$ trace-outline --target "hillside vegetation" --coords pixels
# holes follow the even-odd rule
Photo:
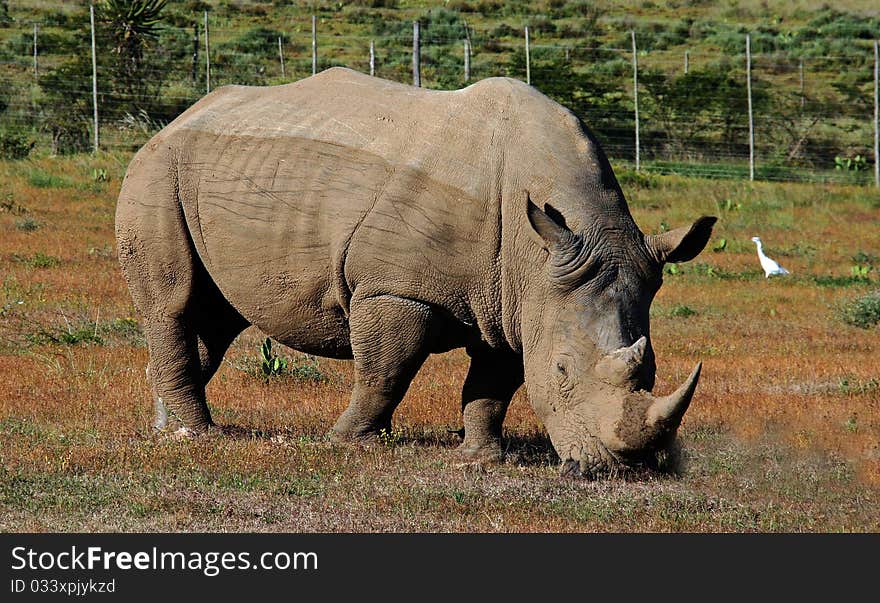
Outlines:
[[[634,155],[631,31],[635,32],[639,52],[642,159],[654,170],[709,175],[745,176],[748,153],[745,35],[751,33],[758,177],[768,179],[837,179],[867,183],[872,168],[873,40],[880,36],[880,10],[875,3],[854,0],[836,3],[679,0],[631,2],[452,0],[445,2],[390,0],[318,2],[224,0],[219,2],[190,0],[166,3],[155,36],[149,38],[135,64],[121,49],[103,1],[98,3],[98,88],[103,147],[132,149],[206,92],[203,12],[209,12],[211,87],[229,83],[272,85],[311,75],[311,14],[317,15],[319,69],[340,64],[368,72],[369,44],[375,44],[377,76],[411,82],[412,20],[421,22],[423,86],[448,89],[464,86],[464,39],[471,39],[471,81],[497,74],[526,79],[523,26],[530,26],[531,83],[584,117],[615,161],[630,161]],[[0,56],[4,85],[0,97],[0,153],[10,158],[49,152],[64,153],[89,150],[92,138],[91,65],[87,2],[20,1],[0,3]],[[38,24],[38,75],[33,74],[33,24]],[[282,78],[278,40],[286,63]]]

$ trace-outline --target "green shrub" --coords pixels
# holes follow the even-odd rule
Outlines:
[[[4,130],[0,132],[0,159],[17,160],[26,158],[29,154],[35,145],[35,141],[27,135],[23,133]]]
[[[880,290],[878,290],[859,297],[852,300],[841,308],[841,316],[844,322],[853,326],[865,329],[871,328],[880,322]]]
[[[30,217],[25,217],[21,219],[16,221],[15,226],[18,230],[25,232],[32,232],[38,230],[42,225],[36,220]]]

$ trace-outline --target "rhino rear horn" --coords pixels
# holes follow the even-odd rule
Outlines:
[[[595,371],[599,377],[607,382],[618,385],[623,385],[633,380],[636,376],[644,361],[645,352],[647,345],[647,338],[643,336],[630,346],[621,348],[606,355],[596,364]]]
[[[648,426],[658,429],[673,429],[678,427],[684,414],[688,408],[699,380],[703,362],[699,362],[687,380],[674,392],[667,396],[658,398],[648,407],[646,415],[646,422]]]

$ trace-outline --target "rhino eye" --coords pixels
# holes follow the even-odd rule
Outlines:
[[[574,385],[571,373],[570,363],[565,359],[560,359],[555,363],[556,371],[556,381],[562,393],[570,391]]]

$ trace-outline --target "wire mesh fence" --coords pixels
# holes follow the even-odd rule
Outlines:
[[[766,40],[752,49],[750,79],[747,83],[745,36],[717,52],[669,50],[655,43],[637,51],[638,67],[639,138],[637,150],[632,47],[628,46],[629,32],[622,31],[619,43],[603,46],[572,38],[569,43],[545,42],[533,24],[527,56],[523,32],[474,29],[461,20],[421,25],[418,71],[422,87],[453,90],[487,77],[504,76],[525,80],[528,71],[532,85],[571,109],[591,128],[613,161],[631,165],[639,152],[641,169],[653,172],[718,177],[749,178],[750,149],[757,179],[793,181],[837,181],[859,184],[875,183],[875,64],[873,39],[857,39],[828,45],[836,54],[794,54],[767,48]],[[332,66],[344,66],[370,74],[371,66],[377,77],[413,83],[413,22],[392,21],[373,27],[373,35],[322,33],[322,19],[316,20],[314,49],[311,22],[299,23],[284,31],[267,27],[231,28],[194,18],[191,27],[165,26],[137,60],[121,56],[109,27],[98,23],[95,29],[95,73],[92,69],[91,33],[88,18],[74,28],[61,29],[49,23],[21,25],[0,50],[0,154],[8,158],[23,156],[34,146],[56,153],[92,151],[94,138],[93,75],[96,80],[100,149],[133,151],[209,90],[228,84],[273,85],[295,81]],[[752,150],[749,141],[748,82],[754,114]]]

